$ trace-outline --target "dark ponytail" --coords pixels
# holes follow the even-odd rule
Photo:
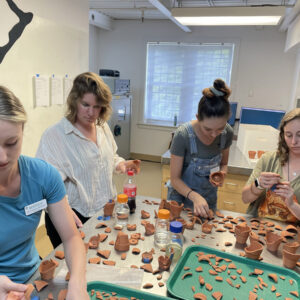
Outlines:
[[[229,119],[231,113],[230,109],[230,105],[228,99],[231,93],[230,89],[222,79],[216,79],[213,84],[213,87],[205,88],[202,92],[203,96],[200,100],[198,106],[198,120],[200,121],[206,118],[217,117],[225,117]]]

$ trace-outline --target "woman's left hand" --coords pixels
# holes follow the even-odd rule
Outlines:
[[[126,160],[128,161],[123,161],[118,164],[117,169],[119,171],[124,174],[125,173],[129,170],[131,170],[135,172],[137,175],[140,171],[140,165],[141,161],[139,160]]]
[[[290,182],[286,181],[285,182],[281,182],[276,185],[276,189],[274,191],[276,194],[284,198],[285,200],[286,205],[289,207],[293,204],[293,200],[294,192],[293,188],[290,186]]]

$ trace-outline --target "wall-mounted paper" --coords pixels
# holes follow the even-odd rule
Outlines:
[[[56,76],[53,74],[51,78],[51,105],[62,105],[64,101],[63,92],[63,82],[62,77]]]
[[[45,75],[36,74],[33,79],[34,81],[34,89],[35,103],[34,103],[36,107],[45,106],[49,106],[49,101],[50,97],[49,92],[49,77]]]
[[[64,102],[66,102],[68,96],[73,84],[73,79],[69,78],[67,74],[64,78]]]

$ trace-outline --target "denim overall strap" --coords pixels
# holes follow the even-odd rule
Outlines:
[[[195,134],[193,130],[191,122],[185,124],[185,129],[187,130],[189,138],[190,146],[190,152],[192,156],[198,153],[197,149],[196,140]]]

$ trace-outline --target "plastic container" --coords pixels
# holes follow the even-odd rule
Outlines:
[[[133,171],[127,171],[127,177],[124,183],[123,188],[123,193],[127,195],[128,197],[128,204],[130,211],[130,213],[134,213],[136,208],[136,196],[137,188],[135,179]]]
[[[164,248],[169,242],[170,237],[168,227],[169,229],[169,222],[170,214],[169,210],[165,209],[160,209],[158,212],[158,217],[156,221],[155,230],[154,241],[156,245],[160,248]]]
[[[176,261],[181,257],[183,245],[183,236],[181,232],[182,232],[182,223],[178,221],[174,221],[170,223],[170,230],[169,237],[170,235],[170,240],[166,247],[166,255],[171,258],[172,261]]]
[[[117,197],[117,203],[115,208],[115,212],[116,224],[118,226],[122,226],[122,227],[126,226],[128,222],[129,212],[129,208],[127,203],[128,201],[128,196],[125,194],[119,194]]]

